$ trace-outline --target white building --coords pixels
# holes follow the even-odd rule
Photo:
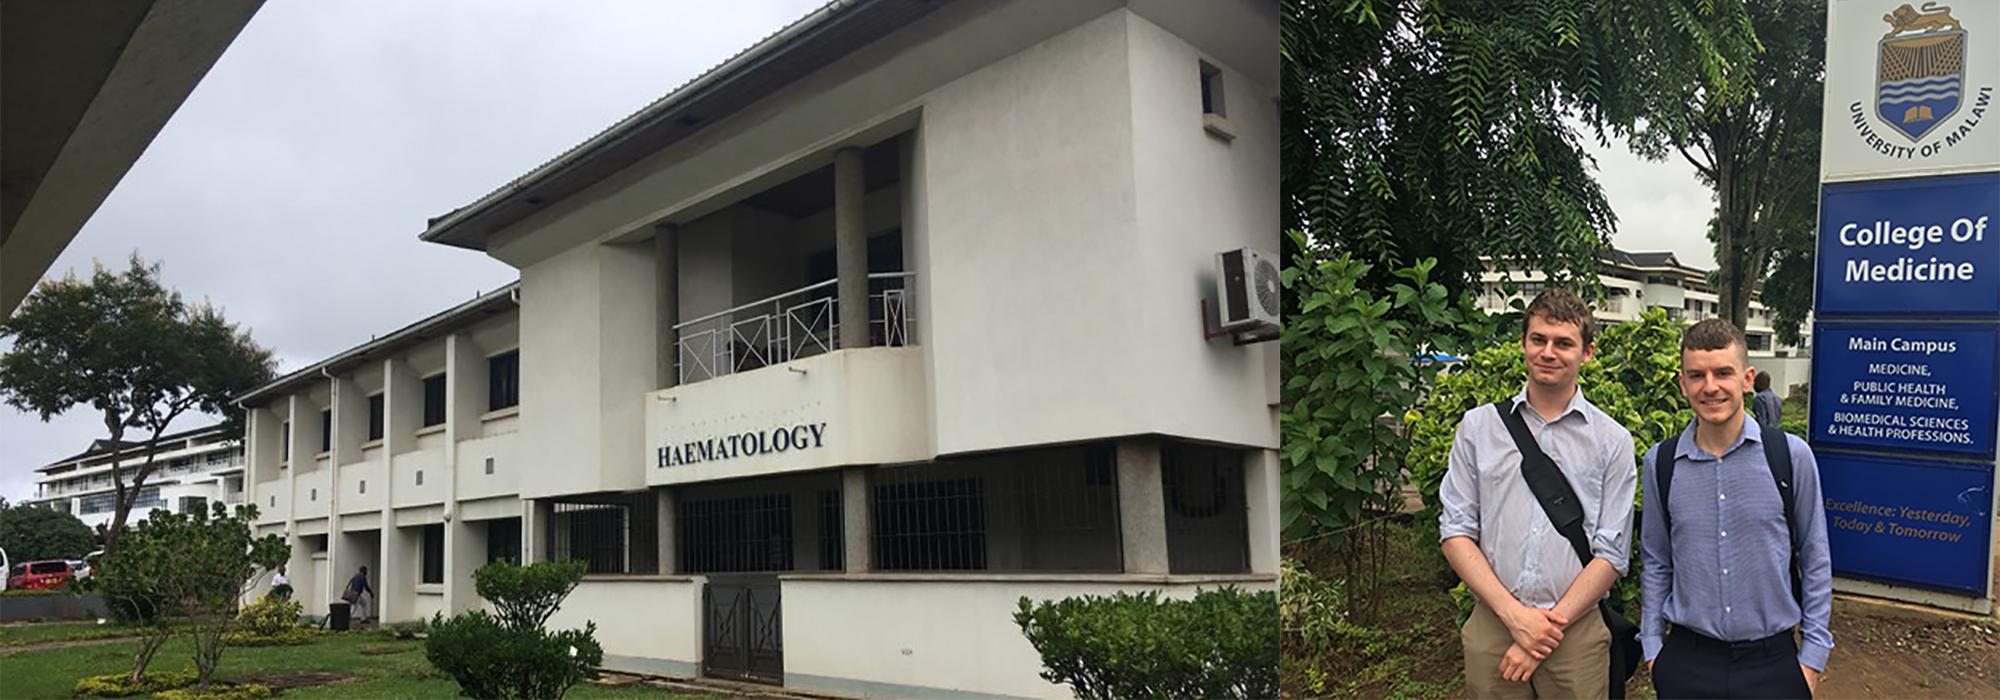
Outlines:
[[[141,522],[155,507],[185,513],[208,508],[212,502],[241,503],[244,498],[244,462],[240,434],[226,430],[222,424],[163,435],[154,451],[154,466],[127,519],[131,523]],[[103,439],[94,441],[84,452],[37,468],[36,494],[22,503],[73,514],[93,529],[110,526],[116,502],[112,463],[118,448],[129,450],[140,443],[129,441],[118,443]],[[117,461],[130,489],[134,472],[146,461],[147,451],[126,452]]]
[[[1209,338],[1218,251],[1278,248],[1277,4],[1265,0],[875,0],[831,3],[502,189],[431,222],[423,239],[483,252],[522,271],[519,283],[290,375],[247,395],[253,499],[265,509],[261,531],[287,533],[303,600],[320,609],[358,566],[368,565],[387,622],[480,606],[469,576],[489,558],[584,559],[592,570],[551,625],[595,624],[613,670],[760,680],[843,695],[1068,697],[1068,690],[1039,679],[1040,660],[1010,619],[1017,600],[1148,589],[1186,597],[1202,586],[1276,587],[1278,346]]]
[[[1670,252],[1630,252],[1612,248],[1600,254],[1598,279],[1606,295],[1592,306],[1600,324],[1614,324],[1637,320],[1648,309],[1662,308],[1672,317],[1690,323],[1723,316],[1718,294],[1708,280],[1709,271],[1683,264]],[[1788,387],[1809,381],[1810,318],[1800,329],[1802,343],[1798,347],[1779,342],[1772,324],[1772,312],[1761,303],[1759,291],[1752,291],[1744,330],[1752,365],[1773,375],[1773,385],[1782,396]],[[1543,271],[1509,267],[1503,269],[1489,258],[1481,258],[1485,268],[1480,277],[1479,307],[1490,312],[1507,311],[1517,299],[1524,304],[1545,289],[1549,277]],[[1511,295],[1504,283],[1511,281],[1514,287]]]

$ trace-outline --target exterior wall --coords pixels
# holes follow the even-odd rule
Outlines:
[[[580,584],[546,625],[553,630],[580,628],[587,622],[597,623],[596,638],[604,649],[606,669],[684,677],[699,676],[702,631],[702,577],[593,577]]]
[[[1105,576],[879,576],[795,575],[782,577],[783,621],[787,686],[803,690],[868,697],[1006,697],[1069,698],[1069,689],[1040,679],[1041,659],[1011,619],[1022,596],[1037,600],[1155,589],[1170,597],[1189,598],[1202,587],[1224,585],[1221,579]],[[1272,590],[1277,583],[1268,576],[1236,578],[1227,582],[1250,590]],[[864,679],[897,679],[893,683]]]
[[[521,425],[524,468],[517,481],[524,498],[643,487],[644,474],[623,457],[642,453],[646,391],[654,387],[656,329],[653,272],[650,254],[625,245],[587,245],[523,270],[521,323],[530,330],[521,341],[521,411],[538,417]]]

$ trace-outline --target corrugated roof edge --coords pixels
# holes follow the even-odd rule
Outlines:
[[[520,283],[516,281],[467,302],[425,318],[371,341],[354,347],[321,361],[282,376],[234,399],[234,403],[245,408],[262,404],[258,401],[280,390],[291,387],[320,376],[322,370],[331,370],[345,361],[362,357],[374,352],[389,350],[405,346],[426,338],[426,333],[448,327],[490,307],[506,303],[517,303],[516,293]]]
[[[101,438],[93,441],[93,447],[84,452],[51,462],[34,471],[44,472],[64,464],[111,453],[113,449],[106,447],[101,447],[97,444],[110,441]],[[159,439],[165,441],[185,439],[196,436],[202,433],[220,430],[224,427],[224,423],[219,422],[205,426],[162,435]],[[123,442],[125,447],[142,445],[143,441],[127,440]]]
[[[438,242],[466,219],[501,202],[509,196],[553,175],[579,160],[614,144],[642,126],[668,116],[689,96],[706,86],[747,68],[763,56],[785,46],[798,37],[872,0],[831,0],[825,4],[727,59],[582,142],[469,204],[457,208],[428,222],[426,230],[418,237],[424,242]]]

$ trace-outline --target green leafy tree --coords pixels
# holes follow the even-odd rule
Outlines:
[[[1784,341],[1798,342],[1798,330],[1811,306],[1824,74],[1826,0],[1767,0],[1747,4],[1759,49],[1747,60],[1732,63],[1717,74],[1686,74],[1679,83],[1661,86],[1677,94],[1679,108],[1656,113],[1631,139],[1634,151],[1656,160],[1679,155],[1715,193],[1716,209],[1708,234],[1714,244],[1718,268],[1714,279],[1725,318],[1744,328],[1751,295],[1774,268],[1773,283],[1764,287],[1763,302],[1775,312],[1773,324]]]
[[[215,503],[211,510],[179,515],[157,508],[131,530],[123,547],[105,556],[101,576],[107,595],[143,597],[145,604],[158,611],[149,621],[150,632],[142,641],[127,681],[140,683],[154,654],[174,629],[170,619],[178,619],[194,637],[194,659],[199,687],[207,689],[226,646],[222,640],[236,624],[235,605],[260,577],[282,565],[289,555],[289,547],[279,535],[252,537],[251,526],[258,512],[253,505],[238,506],[233,515],[224,504]]]
[[[595,669],[602,661],[602,648],[594,638],[595,622],[587,622],[583,629],[549,632],[543,625],[578,584],[588,567],[582,561],[542,562],[522,567],[503,559],[480,568],[474,574],[475,589],[498,613],[477,610],[445,618],[441,613],[433,617],[426,642],[426,657],[434,667],[454,679],[463,696],[477,698],[560,698],[576,683],[596,675]]]
[[[1581,146],[1581,128],[1622,134],[1659,114],[1684,108],[1670,87],[1720,78],[1746,59],[1754,45],[1742,0],[1497,0],[1477,2],[1425,2],[1417,0],[1284,0],[1280,43],[1282,58],[1281,225],[1308,232],[1314,244],[1378,265],[1363,286],[1381,291],[1397,281],[1390,272],[1432,257],[1438,261],[1432,276],[1456,297],[1476,281],[1481,255],[1549,272],[1556,282],[1594,284],[1598,253],[1607,245],[1615,219],[1591,173],[1594,165]]]
[[[118,456],[146,454],[141,464],[112,470],[115,502],[111,523],[104,536],[106,552],[115,551],[136,498],[153,471],[157,443],[178,417],[192,413],[223,415],[233,421],[241,418],[229,403],[231,397],[268,381],[275,374],[272,356],[209,304],[189,304],[159,282],[159,264],[148,265],[135,254],[123,273],[99,266],[88,280],[72,275],[40,284],[12,316],[0,323],[0,338],[10,338],[14,346],[0,358],[0,399],[20,410],[34,412],[44,421],[80,405],[98,411]],[[143,435],[143,439],[125,444],[127,434]]]
[[[52,559],[78,559],[95,548],[96,538],[92,530],[73,515],[49,509],[23,505],[0,508],[0,549],[4,549],[12,560],[19,562]]]

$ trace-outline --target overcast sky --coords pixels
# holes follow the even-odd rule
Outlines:
[[[417,241],[426,219],[468,203],[587,138],[821,4],[818,0],[593,0],[582,2],[467,0],[423,2],[269,0],[47,273],[87,272],[96,259],[120,266],[133,251],[164,264],[165,281],[191,299],[208,299],[277,353],[281,372],[297,369],[514,280],[516,271],[481,254]],[[1674,250],[1686,264],[1707,265],[1713,258],[1701,232],[1712,205],[1685,162],[1645,163],[1620,146],[1600,151],[1601,180],[1622,223],[1615,244],[1631,250]],[[17,501],[33,494],[34,468],[80,451],[104,432],[97,413],[76,410],[47,422],[0,405],[0,496]],[[183,418],[174,429],[198,427],[202,421]]]

